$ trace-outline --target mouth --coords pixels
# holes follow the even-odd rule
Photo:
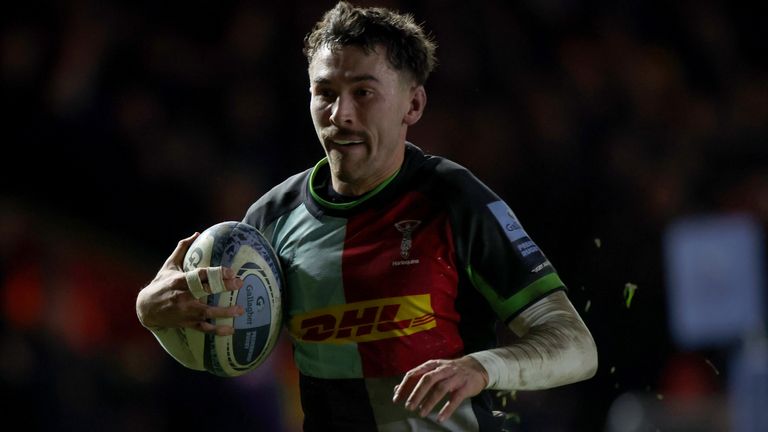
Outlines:
[[[357,144],[361,144],[365,141],[357,139],[355,140],[335,139],[331,139],[331,142],[338,145],[343,146],[348,146]]]
[[[342,148],[346,148],[358,146],[366,142],[366,138],[363,133],[349,130],[334,130],[327,134],[325,140],[329,147]]]

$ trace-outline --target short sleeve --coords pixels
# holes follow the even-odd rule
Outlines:
[[[446,198],[450,211],[458,261],[472,284],[484,297],[502,321],[507,322],[533,303],[555,291],[566,289],[552,264],[528,234],[511,208],[492,191],[464,168],[451,163],[446,169]]]

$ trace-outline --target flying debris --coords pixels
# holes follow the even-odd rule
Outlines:
[[[627,282],[625,285],[623,295],[624,293],[625,303],[627,308],[630,308],[632,300],[638,287],[637,285]]]
[[[704,359],[704,360],[712,369],[716,375],[720,375],[720,373],[719,371],[712,362],[708,359]]]

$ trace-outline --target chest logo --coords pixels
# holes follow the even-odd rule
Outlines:
[[[395,227],[402,235],[400,250],[400,255],[404,261],[394,261],[392,266],[414,264],[418,264],[418,259],[409,259],[412,246],[412,235],[416,228],[421,224],[421,220],[404,220],[394,224]]]
[[[429,294],[424,294],[365,301],[336,306],[295,316],[290,320],[289,329],[292,336],[298,340],[306,342],[344,344],[354,342],[359,343],[405,336],[434,328],[436,321]]]

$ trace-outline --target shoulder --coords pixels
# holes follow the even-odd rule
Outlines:
[[[420,184],[429,189],[430,195],[436,195],[451,204],[472,205],[485,205],[500,199],[495,193],[466,167],[445,157],[430,155],[425,155],[420,170]]]
[[[244,221],[257,228],[262,229],[281,215],[295,208],[302,203],[305,198],[306,190],[306,186],[311,169],[293,175],[271,189],[250,206],[245,215]]]

